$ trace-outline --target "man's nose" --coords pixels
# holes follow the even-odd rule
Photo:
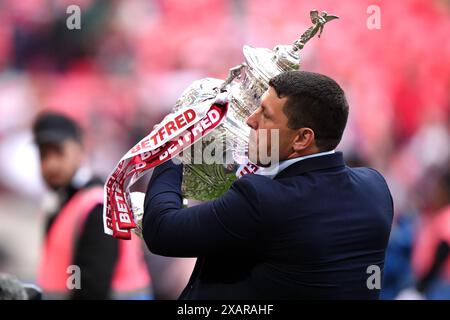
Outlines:
[[[256,111],[253,113],[247,118],[246,123],[248,126],[255,130],[257,129],[257,123],[255,113],[256,115]]]
[[[46,170],[57,170],[59,167],[60,160],[54,155],[50,153],[51,154],[45,154],[41,159],[41,166]]]

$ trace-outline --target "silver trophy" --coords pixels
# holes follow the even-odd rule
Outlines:
[[[326,23],[338,18],[323,11],[319,14],[315,9],[310,14],[312,25],[292,45],[278,45],[272,50],[264,48],[254,48],[247,45],[242,46],[245,62],[240,65],[230,69],[228,78],[224,80],[212,78],[207,78],[195,81],[185,90],[177,101],[173,111],[200,103],[207,100],[214,99],[224,92],[228,94],[229,107],[226,117],[222,123],[217,127],[204,139],[195,143],[187,152],[183,152],[179,157],[184,164],[183,191],[185,198],[200,200],[204,201],[214,199],[222,195],[231,185],[236,178],[236,171],[247,159],[250,129],[246,124],[246,120],[259,106],[261,97],[268,88],[270,79],[283,72],[293,70],[298,70],[300,65],[300,51],[308,41],[316,35],[320,36]],[[203,151],[208,148],[221,154],[212,154],[217,161],[213,163],[206,163],[198,153]]]

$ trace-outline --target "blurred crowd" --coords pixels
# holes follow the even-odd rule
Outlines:
[[[243,62],[242,45],[270,48],[295,41],[310,25],[309,13],[311,9],[325,10],[341,17],[326,26],[321,38],[311,40],[301,52],[301,69],[323,73],[335,79],[345,90],[350,106],[350,117],[341,147],[350,165],[367,165],[384,173],[393,194],[396,215],[385,267],[382,297],[393,300],[406,289],[415,288],[426,298],[450,298],[450,255],[441,252],[435,254],[432,243],[450,243],[449,199],[450,135],[450,43],[447,39],[450,28],[450,0],[410,0],[400,1],[374,0],[316,1],[294,0],[48,0],[0,0],[0,271],[12,273],[24,281],[35,281],[35,265],[39,257],[40,225],[40,206],[46,190],[39,175],[38,155],[31,136],[31,125],[36,115],[43,110],[57,110],[78,121],[84,127],[91,168],[104,179],[125,152],[169,112],[183,89],[196,79],[207,77],[225,78],[229,69]],[[156,297],[174,297],[187,279],[192,262],[179,259],[170,265],[166,258],[157,259],[149,254],[155,272],[180,274],[160,284],[155,276]],[[66,25],[67,7],[76,3],[81,9],[81,30],[69,30]],[[366,22],[373,12],[367,9],[374,4],[380,9],[380,28],[371,29]],[[443,225],[437,232],[432,225]]]

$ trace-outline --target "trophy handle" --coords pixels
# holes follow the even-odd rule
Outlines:
[[[242,69],[246,67],[247,66],[246,63],[243,63],[230,69],[229,70],[228,76],[220,87],[219,90],[219,92],[221,92],[225,91],[226,86],[227,86],[237,77],[241,74]]]

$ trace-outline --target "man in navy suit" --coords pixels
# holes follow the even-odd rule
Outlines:
[[[380,289],[370,281],[372,270],[382,270],[393,217],[393,203],[386,181],[377,171],[367,168],[350,168],[345,165],[342,153],[334,151],[341,139],[348,118],[348,105],[343,91],[335,81],[323,75],[301,71],[294,71],[281,74],[271,79],[269,88],[262,98],[261,105],[246,121],[257,134],[251,143],[258,147],[253,161],[266,167],[258,174],[247,175],[236,181],[221,198],[189,208],[182,208],[182,166],[169,161],[155,169],[146,194],[144,206],[143,235],[149,249],[154,253],[166,256],[198,258],[191,278],[180,299],[378,299]],[[269,154],[275,149],[280,162],[264,164],[260,156],[262,147]],[[271,139],[257,139],[265,128],[268,133],[278,129],[279,142],[276,147],[271,145]]]

